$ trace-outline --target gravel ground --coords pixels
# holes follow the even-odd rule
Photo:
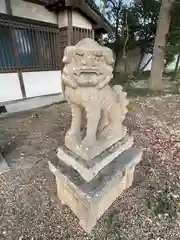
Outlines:
[[[123,193],[113,204],[98,222],[95,228],[89,236],[82,230],[78,224],[78,220],[68,207],[61,205],[56,196],[56,187],[53,174],[48,169],[47,161],[55,157],[55,152],[57,147],[62,144],[65,133],[69,127],[71,119],[70,111],[66,104],[54,105],[34,111],[4,116],[0,117],[0,145],[4,146],[3,153],[5,158],[12,169],[11,171],[0,175],[0,239],[19,240],[39,240],[72,239],[76,240],[90,239],[95,240],[110,239],[114,240],[118,239],[129,240],[160,240],[164,239],[171,240],[180,239],[180,119],[180,97],[176,96],[165,96],[163,97],[156,97],[135,99],[130,102],[128,115],[125,122],[135,139],[135,145],[144,148],[144,152],[143,159],[136,169],[134,182],[132,187]]]

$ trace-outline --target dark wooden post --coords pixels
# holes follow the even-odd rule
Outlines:
[[[18,48],[15,36],[14,28],[9,28],[12,40],[13,46],[13,51],[15,56],[16,62],[18,68],[17,73],[18,73],[19,81],[20,85],[23,98],[26,98],[26,93],[23,79],[22,70],[20,67],[20,57],[19,55]],[[12,14],[11,1],[9,0],[5,0],[7,14],[12,16]]]
[[[73,43],[73,33],[72,18],[72,10],[73,9],[69,8],[67,10],[68,26],[68,45],[72,45]]]

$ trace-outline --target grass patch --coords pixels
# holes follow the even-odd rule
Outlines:
[[[172,94],[180,94],[180,82],[176,82],[178,83],[174,84],[170,90]]]
[[[107,227],[106,226],[107,230],[108,231],[106,231],[103,239],[108,240],[125,240],[126,238],[122,232],[121,229],[121,222],[119,218],[118,213],[114,212],[110,214],[109,214],[105,220],[105,223]]]
[[[179,199],[174,199],[173,194],[171,193],[169,188],[165,186],[165,188],[158,192],[154,194],[152,198],[148,198],[147,201],[147,205],[149,209],[153,211],[155,215],[163,215],[168,214],[169,217],[173,218],[178,216],[179,208]]]
[[[150,76],[150,71],[146,71],[142,72],[136,72],[132,75],[134,75],[134,80],[137,81],[144,80],[148,80]]]
[[[109,86],[118,85],[122,85],[122,86],[128,82],[128,74],[126,73],[116,72],[115,74],[114,72],[114,77],[112,79],[109,84],[111,85]]]
[[[136,88],[132,86],[126,85],[123,90],[126,92],[127,92],[127,96],[130,97],[143,97],[148,96],[146,97],[152,96],[157,96],[166,94],[162,91],[154,91],[147,88]]]
[[[179,83],[167,89],[165,89],[162,91],[154,91],[150,89],[146,88],[138,88],[131,85],[125,84],[123,89],[126,93],[127,91],[127,96],[130,97],[144,97],[159,96],[163,96],[167,94],[170,94],[175,95],[180,94],[180,85]]]
[[[163,73],[163,77],[170,77],[170,79],[171,81],[174,74],[174,71],[170,71],[172,72],[167,72]]]
[[[134,80],[137,81],[144,80],[148,80],[150,76],[150,72],[151,73],[148,69],[148,71],[140,72],[135,72],[133,73],[134,77]],[[171,80],[173,75],[174,75],[174,72],[169,72],[167,73],[163,73],[163,77],[170,77],[170,81]]]

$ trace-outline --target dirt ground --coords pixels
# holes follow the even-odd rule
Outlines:
[[[57,147],[62,144],[65,133],[69,127],[71,119],[71,115],[67,104],[60,104],[54,105],[34,111],[0,117],[0,132],[1,146],[4,146],[3,153],[5,158],[12,169],[11,171],[0,175],[0,240],[61,240],[69,239],[78,240],[90,239],[93,240],[101,240],[105,239],[112,240],[120,239],[127,240],[171,240],[180,239],[180,97],[176,96],[166,96],[162,97],[156,97],[135,99],[130,102],[129,111],[125,123],[128,127],[130,132],[134,137],[136,146],[144,148],[144,152],[143,159],[136,169],[133,186],[123,193],[113,204],[98,222],[95,228],[88,237],[78,224],[78,220],[68,207],[61,205],[56,196],[56,187],[53,174],[49,171],[47,161],[55,157]]]

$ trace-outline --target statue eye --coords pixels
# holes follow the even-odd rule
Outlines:
[[[79,56],[83,56],[85,54],[82,52],[76,52],[76,55]]]
[[[102,57],[103,53],[102,55],[102,52],[96,52],[95,55],[97,57]]]

